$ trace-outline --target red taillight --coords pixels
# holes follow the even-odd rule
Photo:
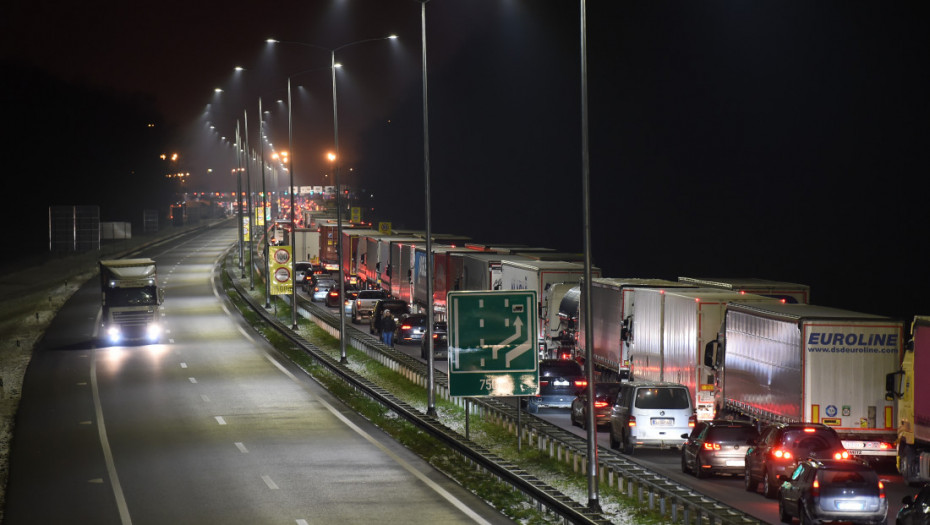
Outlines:
[[[597,408],[603,408],[608,407],[609,403],[605,401],[595,401],[594,403],[594,407]]]
[[[847,450],[843,450],[834,454],[834,459],[840,460],[849,458],[849,454]]]
[[[807,433],[812,433],[816,432],[816,428],[806,427],[802,430]]]
[[[583,388],[587,386],[587,382],[586,378],[581,380],[575,380],[574,385],[579,388]]]
[[[332,297],[336,297],[338,296],[338,292],[336,291],[330,291],[329,294]]]
[[[409,330],[411,327],[411,325],[407,324],[403,324],[405,325],[401,325],[401,329],[404,330]]]
[[[319,290],[319,288],[318,287],[314,287],[314,292],[320,291]]]
[[[879,497],[880,499],[884,499],[886,496],[883,482],[879,479],[878,486],[880,492]]]
[[[814,499],[819,497],[819,493],[820,487],[819,480],[815,479],[813,482],[811,489],[811,495]]]
[[[785,450],[781,449],[776,449],[771,453],[775,458],[782,459],[791,459],[792,455],[790,451]]]
[[[689,418],[688,425],[690,428],[694,428],[696,424],[696,415],[694,415],[692,414]]]
[[[546,386],[550,383],[549,382],[548,380],[542,380],[541,378],[540,382],[540,386]]]
[[[879,449],[882,450],[886,450],[893,449],[894,445],[890,443],[885,442],[881,442],[879,445]]]
[[[720,445],[716,443],[705,442],[702,447],[706,450],[710,450],[711,451],[716,450],[720,450]]]
[[[629,417],[628,426],[631,427],[635,427],[636,425],[636,420],[635,416],[631,416]]]
[[[567,360],[571,358],[571,354],[569,353],[561,353],[558,359]]]

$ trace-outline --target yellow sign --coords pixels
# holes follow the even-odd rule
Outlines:
[[[351,210],[351,217],[350,222],[355,223],[360,223],[361,221],[361,208],[359,207],[352,207]]]
[[[242,222],[243,241],[250,241],[250,224],[249,217],[243,215],[242,219],[243,223]]]
[[[391,222],[379,222],[378,226],[378,230],[380,234],[385,235],[389,235],[391,232]]]
[[[291,250],[291,246],[279,246],[269,247],[269,270],[268,275],[271,275],[270,286],[270,291],[271,295],[291,295],[293,291],[292,261]]]
[[[256,221],[255,221],[257,226],[263,226],[265,222],[264,219],[263,207],[256,207],[254,210]]]

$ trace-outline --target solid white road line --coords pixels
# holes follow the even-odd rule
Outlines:
[[[126,501],[119,481],[107,436],[98,388],[96,373],[96,350],[94,350],[92,355],[90,375],[96,417],[98,424],[98,434],[106,465],[108,475],[117,505],[122,525],[131,525],[131,519]]]

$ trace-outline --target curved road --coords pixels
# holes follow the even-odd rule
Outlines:
[[[228,306],[216,286],[215,264],[236,236],[236,229],[217,228],[149,249],[143,254],[158,261],[160,285],[165,289],[164,320],[167,332],[161,344],[96,349],[93,335],[99,313],[97,279],[92,279],[64,306],[37,347],[26,374],[13,442],[5,517],[7,523],[183,524],[228,523],[510,523],[507,519],[459,487],[336,400],[254,334]]]

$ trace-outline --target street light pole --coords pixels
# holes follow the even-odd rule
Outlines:
[[[287,83],[288,117],[288,150],[289,152],[287,166],[289,178],[289,187],[291,218],[291,232],[290,236],[291,258],[292,292],[291,296],[292,330],[298,330],[297,313],[297,288],[298,284],[296,281],[296,248],[295,241],[297,225],[294,192],[294,175],[293,158],[295,154],[293,147],[292,112],[291,111],[292,106],[291,89],[291,77],[288,77]]]
[[[263,230],[262,240],[263,246],[263,256],[266,276],[265,283],[265,309],[270,308],[270,285],[271,275],[269,274],[270,266],[268,263],[269,245],[267,235],[269,225],[266,222],[268,218],[267,208],[268,204],[267,201],[264,152],[263,122],[262,103],[261,96],[258,100],[259,122],[259,132],[260,154],[262,185],[262,201],[261,210]]]
[[[428,400],[426,412],[428,416],[436,417],[435,398],[435,371],[434,342],[432,336],[434,326],[433,282],[432,280],[433,270],[432,236],[431,231],[431,200],[429,150],[428,115],[427,63],[426,38],[426,4],[429,0],[421,0],[421,47],[423,119],[424,141],[424,168],[426,247],[427,259],[426,270],[427,321],[427,329],[425,334],[427,338],[427,386]]]
[[[235,146],[236,150],[237,170],[237,188],[236,199],[238,215],[238,221],[239,259],[239,266],[242,273],[241,277],[244,278],[243,249],[243,218],[242,185],[241,147],[241,142],[239,121],[237,118],[236,129],[236,142]]]
[[[248,201],[249,227],[249,261],[248,270],[250,287],[250,291],[254,289],[254,282],[253,259],[254,253],[253,244],[255,235],[253,206],[252,203],[252,195],[250,187],[251,176],[250,175],[250,168],[251,162],[248,139],[247,110],[244,110],[245,151],[246,159],[246,173]]]

